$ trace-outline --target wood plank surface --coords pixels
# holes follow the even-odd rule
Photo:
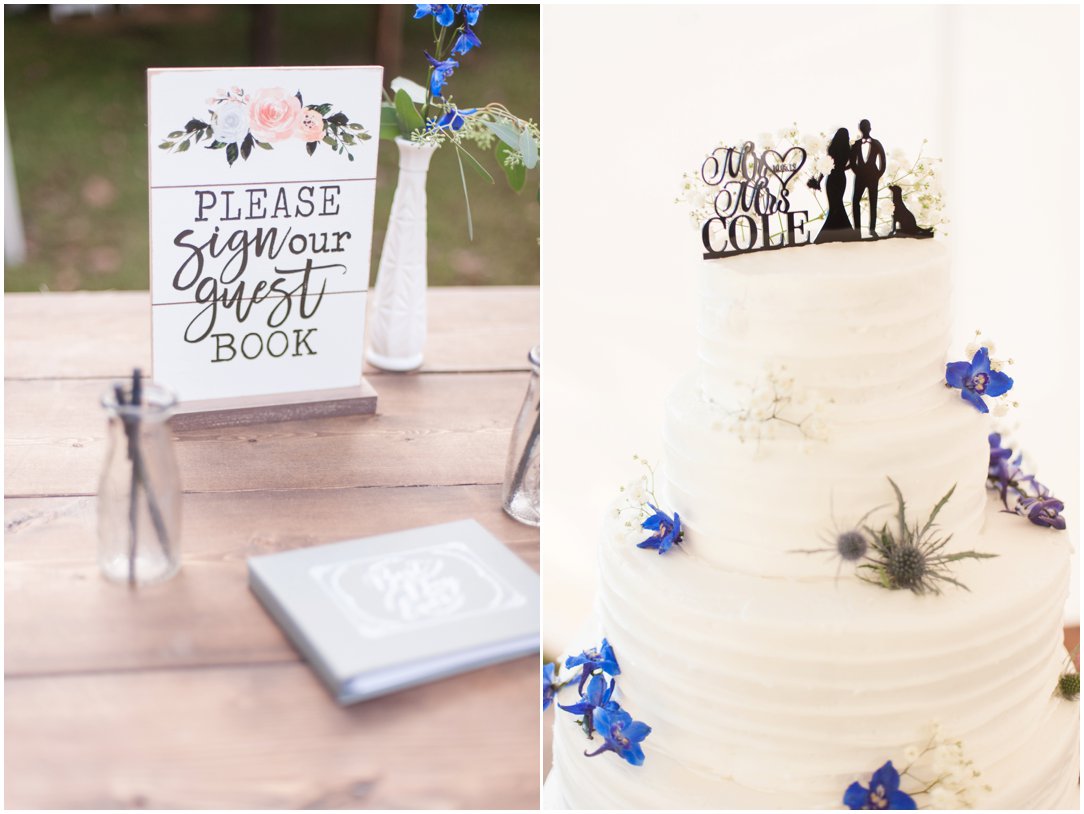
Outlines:
[[[379,414],[174,433],[183,489],[182,574],[165,584],[132,592],[103,580],[96,564],[96,484],[105,456],[105,418],[97,400],[110,378],[124,376],[134,364],[149,367],[149,301],[145,292],[6,296],[5,492],[5,804],[14,808],[536,808],[539,800],[538,658],[524,658],[341,709],[247,589],[246,557],[474,516],[537,571],[539,530],[513,522],[500,509],[500,489],[511,428],[527,387],[526,350],[538,340],[538,290],[509,288],[431,290],[428,363],[419,374],[369,376],[380,397]]]
[[[406,486],[502,482],[510,432],[528,385],[528,372],[504,373],[448,375],[383,375],[372,378],[381,399],[376,416],[356,416],[186,432],[178,436],[175,447],[185,492],[363,486]],[[97,402],[108,380],[12,380],[6,383],[5,493],[9,496],[94,494],[105,457],[105,416]]]
[[[336,706],[311,671],[301,664],[248,665],[239,667],[7,679],[5,686],[5,800],[8,808],[538,808],[538,660],[523,658],[344,709]]]
[[[5,641],[6,675],[297,661],[297,654],[247,587],[246,557],[473,517],[536,570],[538,566],[537,530],[515,522],[501,510],[499,485],[467,487],[380,488],[196,494],[185,499],[181,543],[183,566],[180,575],[171,581],[134,592],[105,581],[97,571],[95,498],[41,498],[6,500]]]
[[[80,293],[10,293],[5,295],[5,377],[10,379],[45,378],[121,377],[129,374],[135,365],[151,370],[149,292],[84,292]],[[486,287],[468,288],[431,288],[428,293],[428,335],[422,372],[525,370],[528,350],[538,342],[539,293],[537,287]]]

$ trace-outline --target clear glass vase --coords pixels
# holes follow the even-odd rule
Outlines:
[[[502,502],[505,512],[515,519],[527,525],[538,526],[540,521],[540,351],[537,345],[528,354],[531,371],[527,392],[514,427],[507,460],[502,495]]]
[[[102,396],[101,403],[108,416],[108,448],[98,492],[99,567],[107,579],[133,586],[163,581],[175,575],[180,567],[181,487],[169,423],[177,399],[169,391],[151,383],[142,385],[138,404],[133,404],[132,382],[118,382]]]

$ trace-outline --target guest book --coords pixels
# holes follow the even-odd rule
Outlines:
[[[250,588],[324,682],[340,704],[349,704],[433,680],[539,651],[539,576],[474,520],[466,520],[248,559]]]

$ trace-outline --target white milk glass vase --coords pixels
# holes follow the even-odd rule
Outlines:
[[[426,331],[427,250],[427,208],[426,185],[429,164],[437,146],[417,144],[398,136],[395,141],[399,151],[399,173],[370,307],[366,359],[374,366],[386,371],[403,372],[416,369],[422,365]]]

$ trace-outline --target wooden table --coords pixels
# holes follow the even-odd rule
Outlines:
[[[15,808],[239,807],[334,808],[537,808],[539,796],[539,666],[532,656],[343,709],[338,707],[246,587],[247,556],[474,516],[537,570],[539,532],[510,520],[500,509],[500,488],[511,427],[527,388],[526,353],[539,337],[537,288],[433,289],[426,366],[418,375],[369,374],[379,396],[378,415],[186,433],[175,441],[185,493],[181,575],[164,585],[131,593],[100,578],[96,562],[95,492],[104,453],[105,418],[96,401],[108,382],[140,365],[149,370],[149,297],[144,293],[21,294],[6,295],[5,606],[5,805]]]

